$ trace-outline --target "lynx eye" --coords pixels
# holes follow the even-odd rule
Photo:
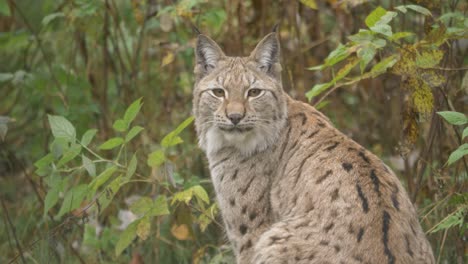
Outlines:
[[[260,96],[262,94],[263,90],[256,88],[252,88],[254,89],[250,89],[247,94],[248,97],[250,97],[254,98]]]
[[[211,93],[215,96],[221,98],[225,97],[225,91],[223,89],[219,88],[213,88],[215,89],[211,89]]]

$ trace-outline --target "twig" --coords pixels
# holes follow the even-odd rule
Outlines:
[[[2,206],[3,210],[5,213],[6,218],[11,230],[13,236],[15,240],[16,246],[19,252],[20,257],[23,263],[26,263],[26,261],[23,255],[23,251],[16,234],[16,230],[14,226],[11,221],[8,211],[5,204],[4,203],[3,197],[0,197],[0,199]]]
[[[441,245],[439,251],[439,255],[438,255],[436,264],[439,264],[440,263],[440,259],[442,254],[442,251],[444,247],[445,243],[447,237],[448,229],[446,229],[443,235],[443,237]]]
[[[37,33],[33,28],[22,11],[23,10],[19,9],[15,1],[11,1],[9,2],[18,13],[22,19],[26,26],[37,42],[40,50],[43,56],[44,60],[51,75],[52,79],[55,83],[59,91],[58,95],[66,107],[68,107],[68,104],[64,95],[65,94],[60,83],[54,74],[52,67],[51,61],[49,60],[44,48],[42,44],[42,40],[39,37]]]

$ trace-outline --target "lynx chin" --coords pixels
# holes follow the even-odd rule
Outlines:
[[[312,106],[293,99],[283,91],[281,79],[280,50],[277,34],[273,32],[266,36],[256,47],[248,57],[228,57],[214,41],[203,35],[198,36],[195,52],[196,56],[195,74],[196,78],[193,94],[193,111],[200,147],[205,151],[217,197],[228,236],[239,264],[326,263],[412,264],[425,263],[435,263],[431,248],[418,221],[416,211],[405,190],[393,172],[377,157],[333,127],[329,120]]]

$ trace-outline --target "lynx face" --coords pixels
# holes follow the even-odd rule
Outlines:
[[[228,146],[234,146],[247,156],[264,149],[273,144],[277,140],[279,131],[284,126],[287,114],[286,107],[286,101],[281,84],[279,58],[279,45],[276,37],[272,33],[261,41],[249,57],[226,57],[217,44],[206,36],[200,35],[197,42],[196,53],[197,64],[195,68],[196,80],[194,92],[193,110],[196,118],[196,126],[200,141],[200,146],[208,153],[215,151]]]

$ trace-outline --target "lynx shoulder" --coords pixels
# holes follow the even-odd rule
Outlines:
[[[292,99],[283,90],[281,83],[280,48],[276,33],[271,33],[262,40],[248,57],[228,57],[214,41],[201,34],[197,40],[193,110],[200,145],[207,155],[212,179],[228,237],[233,247],[238,263],[390,263],[435,263],[432,250],[418,221],[415,210],[406,192],[396,176],[380,159],[334,128],[325,116],[309,105]]]

